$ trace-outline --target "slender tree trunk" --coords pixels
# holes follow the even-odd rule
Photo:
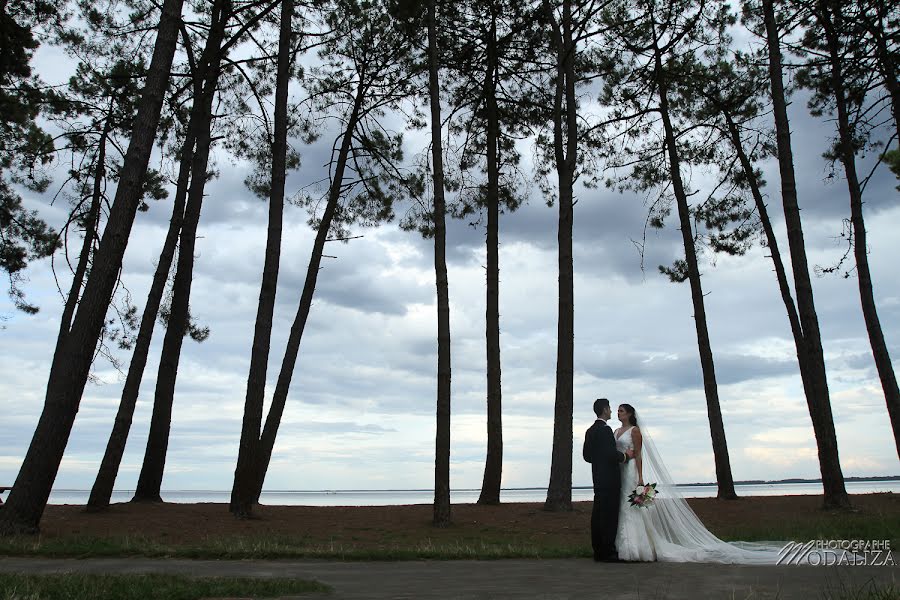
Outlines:
[[[433,208],[434,230],[434,262],[437,298],[438,344],[435,455],[435,484],[433,514],[433,525],[441,527],[449,525],[451,521],[450,486],[451,350],[449,298],[449,291],[446,260],[446,227],[445,222],[446,210],[444,181],[439,73],[439,56],[436,8],[437,0],[429,0],[427,9],[429,85],[434,204]]]
[[[733,146],[738,156],[751,190],[764,231],[766,238],[766,243],[772,259],[782,299],[785,306],[795,344],[804,392],[807,397],[813,394],[808,373],[810,368],[802,328],[788,280],[786,271],[767,209],[752,163],[743,148],[739,130],[728,112],[723,111]]]
[[[872,17],[878,23],[874,23],[870,20],[866,21],[867,28],[875,41],[879,68],[881,72],[883,81],[891,97],[892,112],[895,124],[895,133],[900,137],[900,86],[897,79],[897,70],[893,55],[887,45],[886,34],[887,30],[885,23],[887,18],[888,8],[884,0],[877,0],[877,14]]]
[[[69,332],[89,262],[99,222],[102,194],[102,184],[106,171],[105,167],[107,138],[110,130],[111,117],[107,117],[98,144],[97,166],[94,172],[94,177],[91,202],[85,225],[84,238],[79,258],[63,311],[56,345],[60,345]]]
[[[155,323],[174,256],[183,220],[194,147],[193,121],[189,124],[182,150],[172,216],[144,309],[131,361],[111,434],[87,504],[87,510],[96,511],[107,509],[126,445],[150,348]]]
[[[775,123],[782,196],[799,315],[809,361],[809,383],[813,393],[806,397],[816,440],[824,491],[824,507],[829,508],[849,507],[850,503],[840,465],[835,431],[829,396],[820,331],[814,301],[798,203],[786,103],[783,86],[782,62],[778,30],[775,18],[773,0],[762,0],[769,57],[769,71]]]
[[[349,158],[353,135],[361,115],[366,89],[365,74],[361,74],[359,85],[343,137],[327,202],[316,236],[299,305],[289,335],[271,406],[258,445],[256,463],[251,482],[252,502],[257,502],[261,493],[285,406],[296,363],[303,334],[313,300],[325,244],[328,240],[329,230],[340,199],[346,165]]]
[[[161,109],[174,56],[183,0],[164,0],[155,46],[116,193],[108,221],[69,334],[56,348],[48,380],[44,407],[29,448],[7,501],[0,513],[0,534],[36,531],[48,499],[68,441],[115,284],[142,193],[142,186],[153,147]]]
[[[487,230],[486,251],[487,255],[486,294],[486,345],[487,367],[487,453],[482,487],[478,504],[499,504],[502,474],[502,458],[503,452],[501,399],[502,401],[499,313],[499,170],[498,151],[499,121],[496,97],[496,20],[492,4],[491,26],[487,41],[487,69],[484,88],[487,111],[487,175],[488,179],[487,194]]]
[[[232,492],[230,510],[238,517],[249,517],[252,513],[252,505],[259,497],[254,495],[254,482],[262,478],[257,471],[256,453],[261,429],[266,379],[280,261],[286,173],[288,88],[292,58],[291,37],[294,6],[293,0],[282,0],[277,68],[271,177],[267,240],[247,385],[240,444]]]
[[[219,51],[230,12],[230,0],[218,0],[213,8],[212,24],[200,71],[205,74],[202,96],[193,100],[203,106],[198,114],[196,146],[191,169],[192,175],[179,241],[179,251],[169,318],[162,348],[149,434],[143,462],[133,501],[162,502],[161,489],[171,425],[171,417],[177,373],[183,341],[189,325],[189,306],[192,283],[196,235],[207,177],[208,162],[211,144],[212,104],[217,88],[221,55]]]
[[[900,391],[877,312],[868,260],[865,224],[863,214],[862,190],[859,183],[853,146],[853,137],[843,80],[838,33],[841,19],[839,4],[833,13],[826,2],[820,2],[817,16],[825,32],[830,58],[832,93],[835,99],[838,114],[839,154],[845,170],[850,198],[851,218],[858,284],[865,323],[877,370],[881,381],[898,454],[900,457]]]
[[[575,46],[572,29],[571,0],[564,0],[562,23],[557,23],[551,8],[549,12],[552,20],[552,35],[556,50],[557,70],[554,106],[554,148],[559,190],[558,259],[558,338],[553,440],[550,479],[544,509],[552,511],[572,510],[573,392],[574,360],[574,284],[572,247],[573,239],[573,192],[577,154],[577,109],[575,91]]]
[[[713,355],[709,337],[705,306],[688,202],[680,172],[680,160],[670,116],[666,82],[659,49],[655,51],[655,77],[660,103],[660,111],[665,133],[665,140],[674,195],[676,199],[691,292],[698,343],[717,480],[717,499],[737,499],[734,485],[717,387]]]

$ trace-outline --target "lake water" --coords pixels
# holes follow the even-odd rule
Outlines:
[[[324,490],[302,491],[264,491],[260,499],[261,504],[268,505],[357,506],[420,504],[431,504],[433,500],[433,490]],[[751,484],[735,485],[738,496],[803,495],[815,495],[824,493],[821,483],[779,483],[775,484]],[[165,490],[162,494],[164,501],[176,503],[229,503],[230,490]],[[846,482],[847,491],[851,494],[886,492],[900,493],[900,480],[885,481]],[[543,502],[546,498],[546,488],[502,489],[501,502]],[[61,489],[52,491],[49,504],[69,504],[82,505],[87,503],[90,490],[72,490]],[[717,487],[713,485],[705,486],[678,486],[679,491],[686,497],[715,497]],[[456,504],[476,503],[480,492],[476,489],[461,489],[451,491],[451,501]],[[588,487],[573,488],[573,501],[587,501],[592,499],[592,489]],[[122,490],[113,492],[111,502],[116,503],[130,501],[134,491]]]

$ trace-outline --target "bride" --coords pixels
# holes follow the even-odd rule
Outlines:
[[[620,560],[632,561],[704,562],[776,565],[781,546],[770,544],[726,543],[708,531],[678,491],[649,436],[639,425],[635,409],[630,404],[621,404],[616,415],[623,425],[614,432],[617,449],[621,452],[632,450],[635,458],[621,464],[621,493],[619,505],[619,517],[615,543]],[[631,506],[629,496],[634,488],[655,482],[658,495],[649,507]]]

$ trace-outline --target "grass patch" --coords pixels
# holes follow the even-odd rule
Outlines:
[[[73,558],[137,556],[154,558],[223,559],[316,559],[389,561],[402,560],[456,560],[465,559],[488,560],[514,558],[582,558],[591,556],[589,532],[585,531],[569,543],[558,539],[525,538],[512,534],[505,536],[495,531],[488,535],[468,534],[443,539],[437,538],[414,539],[404,536],[385,536],[380,544],[362,543],[352,535],[323,540],[283,535],[260,535],[208,537],[189,543],[170,543],[139,536],[90,537],[76,534],[63,537],[17,536],[0,539],[0,556],[27,556]],[[725,541],[793,541],[857,539],[880,540],[888,539],[895,550],[900,547],[900,524],[893,520],[847,515],[837,518],[823,519],[822,523],[785,523],[780,526],[765,525],[761,526],[743,525],[713,532]]]
[[[743,523],[717,528],[716,535],[727,541],[763,541],[770,540],[793,541],[826,540],[889,540],[893,550],[900,550],[900,519],[895,515],[888,515],[883,513],[823,512],[805,519],[787,520],[776,525],[772,524],[757,525],[752,523]]]
[[[105,575],[68,573],[48,575],[0,574],[0,600],[196,600],[213,597],[275,598],[281,596],[331,591],[328,587],[316,582],[296,579],[203,578],[156,574],[138,575]]]
[[[824,590],[821,596],[823,600],[897,600],[900,596],[900,587],[893,583],[881,583],[871,580],[856,586],[850,584],[839,575],[835,580],[830,577],[826,576]]]
[[[45,540],[25,537],[0,539],[0,555],[72,558],[136,556],[155,558],[218,559],[227,560],[252,559],[317,559],[390,561],[431,559],[438,560],[528,558],[558,558],[591,557],[591,550],[587,542],[582,546],[539,545],[506,541],[486,541],[482,540],[444,541],[428,539],[403,543],[392,542],[381,547],[361,546],[352,541],[336,540],[325,542],[316,542],[303,538],[282,537],[255,537],[211,538],[189,545],[167,545],[135,537],[119,538],[96,538],[70,537]]]

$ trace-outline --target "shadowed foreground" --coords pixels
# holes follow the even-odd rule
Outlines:
[[[894,593],[900,593],[897,567],[843,567],[779,566],[775,567],[656,563],[605,564],[583,559],[464,561],[347,562],[311,561],[206,561],[143,559],[62,559],[0,558],[0,571],[39,573],[77,572],[86,573],[176,573],[197,576],[294,577],[317,581],[332,587],[329,595],[310,594],[303,598],[366,599],[396,598],[437,599],[535,598],[552,599],[586,598],[695,600],[700,597],[728,599],[855,598],[869,596],[857,595],[873,586],[894,586]]]

